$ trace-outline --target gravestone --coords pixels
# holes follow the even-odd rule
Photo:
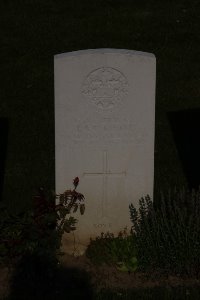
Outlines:
[[[183,110],[178,111],[168,112],[168,117],[171,127],[174,139],[177,149],[183,168],[186,178],[188,182],[188,186],[191,191],[193,189],[198,190],[200,183],[200,145],[198,140],[200,129],[200,109],[189,109]]]
[[[56,193],[62,193],[71,187],[73,178],[78,176],[81,180],[77,190],[84,194],[86,210],[83,216],[78,213],[72,215],[78,219],[76,231],[67,235],[63,239],[64,250],[71,254],[74,250],[79,254],[83,253],[91,238],[98,236],[103,232],[111,232],[117,234],[127,226],[129,230],[132,225],[130,221],[129,204],[133,203],[138,209],[138,202],[140,198],[147,195],[153,196],[154,162],[154,132],[156,60],[153,54],[129,50],[111,49],[97,49],[93,50],[83,50],[55,55],[54,60],[55,84],[55,153],[56,175]]]

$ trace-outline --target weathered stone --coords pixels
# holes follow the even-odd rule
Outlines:
[[[64,237],[64,245],[66,241],[66,251],[70,253],[76,249],[80,253],[84,250],[89,242],[90,237],[94,238],[104,232],[110,231],[116,234],[126,226],[131,227],[129,208],[131,202],[138,208],[138,200],[148,194],[153,197],[154,159],[154,136],[156,60],[153,54],[128,50],[108,49],[98,49],[94,50],[84,50],[61,54],[54,56],[55,70],[55,114],[56,192],[61,194],[67,188],[71,187],[72,180],[77,176],[81,179],[78,190],[85,195],[86,210],[82,217],[78,212],[73,216],[78,218],[77,231]]]

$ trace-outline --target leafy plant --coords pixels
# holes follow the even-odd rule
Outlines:
[[[74,190],[66,190],[63,194],[55,195],[55,193],[51,193],[47,196],[43,188],[39,188],[38,195],[33,197],[33,210],[28,211],[17,214],[13,214],[9,212],[5,208],[1,211],[0,228],[0,263],[5,264],[11,264],[25,255],[35,255],[39,257],[48,257],[57,263],[56,255],[60,254],[60,249],[62,238],[64,232],[70,233],[69,232],[76,229],[75,225],[78,221],[71,216],[67,219],[67,215],[73,210],[73,212],[77,211],[78,207],[80,208],[80,213],[83,214],[85,209],[84,200],[84,196],[76,191],[80,179],[77,177],[73,180]],[[55,205],[55,198],[59,198],[59,204]]]
[[[101,265],[104,263],[108,265],[114,265],[117,269],[121,271],[132,272],[137,269],[137,264],[136,251],[134,243],[134,239],[133,236],[127,233],[127,228],[119,233],[116,238],[113,233],[101,233],[101,236],[96,238],[95,240],[91,239],[86,251],[86,255],[93,263],[97,265]]]
[[[23,253],[24,243],[22,235],[24,219],[25,219],[23,214],[16,215],[12,215],[14,214],[8,212],[5,207],[1,207],[0,229],[0,261],[1,265],[3,263],[8,264]]]
[[[76,189],[79,183],[79,179],[80,178],[76,177],[73,182],[74,186],[74,190],[67,190],[62,194],[55,196],[59,198],[59,204],[56,206],[57,218],[59,220],[57,224],[57,232],[61,234],[61,235],[65,232],[69,233],[69,232],[74,230],[76,229],[75,225],[78,221],[76,219],[70,216],[67,220],[66,216],[72,212],[75,213],[78,209],[79,207],[81,215],[83,215],[85,210],[84,198],[83,194],[77,192]]]
[[[138,263],[137,258],[135,257],[134,257],[130,258],[130,259],[126,261],[118,262],[117,265],[118,266],[117,269],[123,272],[130,272],[128,273],[136,271]]]
[[[190,192],[184,189],[180,190],[169,191],[166,197],[162,194],[160,199],[156,201],[160,205],[154,205],[149,196],[139,199],[139,211],[131,204],[130,209],[131,220],[133,224],[132,230],[134,235],[138,261],[141,269],[144,270],[162,269],[169,273],[178,274],[186,274],[190,276],[199,276],[200,262],[200,205],[200,191],[195,192],[195,191]]]

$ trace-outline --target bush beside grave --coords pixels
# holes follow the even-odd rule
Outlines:
[[[199,277],[200,263],[200,221],[199,217],[200,213],[200,190],[190,192],[184,189],[180,190],[174,189],[174,191],[169,192],[167,196],[161,195],[160,201],[156,202],[160,205],[155,205],[148,196],[139,200],[139,211],[131,203],[130,208],[130,217],[133,224],[132,231],[128,234],[127,229],[119,233],[117,238],[111,233],[102,233],[102,235],[91,241],[86,251],[86,256],[95,264],[100,265],[104,263],[108,265],[113,265],[119,270],[129,272],[139,271],[144,272],[152,272],[155,270],[163,270],[166,274],[195,277]],[[1,209],[0,230],[0,261],[1,265],[11,265],[26,255],[49,258],[52,262],[57,263],[57,255],[60,254],[61,239],[64,232],[69,232],[76,229],[76,221],[73,217],[65,218],[71,211],[75,211],[79,208],[82,215],[84,212],[84,196],[76,192],[76,188],[78,184],[78,178],[74,183],[74,190],[67,190],[62,194],[58,195],[60,204],[55,206],[55,195],[46,197],[43,189],[40,189],[38,196],[34,197],[34,207],[33,211],[24,212],[17,215],[9,213],[6,209]]]
[[[162,270],[168,274],[178,275],[180,276],[199,277],[200,263],[200,190],[191,192],[183,188],[179,190],[175,188],[173,191],[169,191],[167,196],[161,194],[161,198],[156,202],[160,205],[154,205],[149,196],[140,199],[139,201],[140,207],[138,212],[133,205],[130,205],[131,220],[133,224],[133,234],[135,238],[135,241],[139,270],[145,271]]]
[[[77,220],[71,216],[67,219],[67,215],[73,210],[74,213],[80,207],[80,213],[83,214],[85,209],[84,200],[84,196],[76,191],[79,181],[78,177],[76,177],[73,182],[74,186],[74,190],[67,190],[62,194],[56,195],[53,193],[46,194],[43,188],[40,188],[37,196],[33,197],[33,210],[14,214],[8,211],[5,207],[1,209],[0,228],[0,264],[8,266],[14,264],[25,256],[36,256],[39,260],[42,257],[51,261],[57,264],[57,255],[61,254],[60,250],[62,237],[64,232],[70,233],[69,232],[76,229],[75,225]],[[55,206],[55,198],[59,197],[59,204]]]
[[[199,278],[200,262],[200,190],[190,192],[184,188],[177,190],[176,187],[173,191],[169,191],[167,196],[161,195],[157,205],[152,201],[148,195],[146,197],[139,200],[139,209],[137,210],[132,204],[129,206],[130,212],[130,217],[133,224],[131,234],[127,235],[127,232],[121,233],[116,237],[111,233],[103,233],[93,241],[92,238],[86,251],[86,255],[94,264],[99,265],[107,264],[116,266],[118,270],[131,272],[135,271],[150,274],[155,271],[169,275],[182,276]]]
[[[133,235],[128,234],[127,227],[123,231],[119,232],[118,236],[116,238],[113,233],[106,232],[108,233],[103,233],[95,239],[91,239],[88,247],[86,251],[86,255],[95,265],[99,265],[106,264],[110,266],[115,266],[118,270],[131,273],[137,269],[137,262],[135,244]]]

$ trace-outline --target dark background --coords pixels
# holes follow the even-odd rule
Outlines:
[[[8,129],[0,127],[1,133],[1,188],[4,181],[3,196],[3,202],[13,209],[17,210],[23,208],[29,207],[31,203],[31,198],[38,186],[44,186],[50,190],[54,190],[55,175],[54,144],[54,83],[53,56],[60,53],[84,49],[99,48],[123,48],[154,53],[157,59],[156,112],[155,145],[155,199],[160,189],[166,191],[169,187],[187,185],[188,179],[177,142],[168,113],[188,109],[196,109],[200,107],[200,73],[199,69],[200,57],[200,38],[199,34],[200,16],[199,1],[192,0],[188,1],[179,0],[173,1],[129,0],[31,0],[5,1],[1,0],[0,9],[0,34],[1,38],[0,51],[1,62],[0,83],[0,118],[6,119]],[[183,134],[187,127],[180,125],[177,131]],[[198,143],[200,127],[194,134],[194,139]],[[67,188],[71,188],[70,181]]]

